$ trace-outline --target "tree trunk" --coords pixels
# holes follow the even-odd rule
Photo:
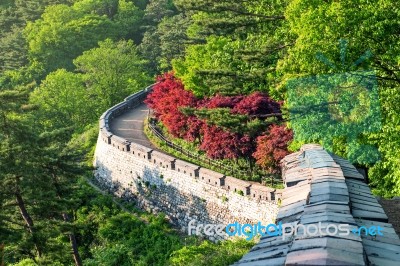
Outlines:
[[[73,233],[69,233],[69,238],[72,250],[72,253],[75,263],[76,266],[82,266],[82,261],[80,256],[76,239],[75,235]],[[62,215],[65,222],[69,222],[70,220],[68,214],[64,213]]]
[[[34,232],[33,227],[34,226],[33,221],[30,216],[26,209],[25,204],[23,200],[21,195],[18,193],[16,193],[16,198],[19,209],[22,216],[27,226],[30,233],[32,233]]]
[[[74,233],[70,233],[68,234],[71,246],[73,258],[76,266],[81,266],[83,265],[82,262],[79,252],[77,242]],[[58,182],[57,183],[57,179],[54,173],[52,174],[54,186],[56,190],[57,196],[60,200],[62,198]],[[62,216],[64,221],[66,222],[70,222],[70,219],[68,214],[64,212],[63,211]]]
[[[19,183],[20,179],[17,175],[16,180],[16,188],[15,193],[17,204],[19,208],[21,215],[24,220],[29,231],[32,235],[34,239],[35,247],[37,251],[38,257],[41,257],[42,253],[41,249],[40,248],[35,239],[34,225],[33,221],[28,212],[26,208],[25,203],[20,192]]]
[[[4,246],[5,248],[4,244],[0,244],[0,266],[4,266]]]

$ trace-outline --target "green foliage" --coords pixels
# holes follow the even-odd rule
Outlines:
[[[236,194],[243,196],[244,196],[244,192],[241,190],[239,190],[235,192],[238,193]]]
[[[160,47],[160,56],[158,59],[159,69],[165,72],[171,70],[172,66],[171,62],[175,59],[179,59],[184,57],[186,42],[188,42],[188,38],[186,32],[190,22],[190,17],[179,14],[172,17],[167,17],[162,20],[158,25],[157,32],[159,33]]]
[[[138,57],[135,46],[132,41],[124,41],[114,42],[109,39],[99,43],[99,47],[83,52],[85,53],[73,61],[79,71],[84,73],[84,80],[87,85],[91,95],[91,100],[95,102],[97,114],[101,113],[115,104],[123,100],[123,98],[143,88],[152,81],[143,69],[144,61]]]
[[[60,4],[68,2],[68,0],[44,0],[40,1],[32,0],[12,0],[8,1],[1,1],[0,6],[0,73],[6,70],[15,70],[23,66],[27,63],[28,49],[26,41],[22,33],[25,26],[28,21],[32,21],[38,19],[44,10],[46,6],[54,4]]]
[[[0,60],[2,63],[0,69],[0,71],[11,70],[17,69],[28,63],[27,56],[27,49],[25,40],[22,35],[20,28],[13,27],[4,37],[0,39],[0,47],[2,48],[0,51]]]
[[[214,244],[208,241],[200,241],[195,238],[182,238],[168,223],[163,215],[156,216],[136,211],[132,213],[123,212],[118,208],[109,196],[100,196],[85,184],[76,196],[82,199],[82,205],[77,211],[77,225],[80,229],[79,234],[82,244],[82,253],[86,258],[83,265],[182,265],[190,259],[191,265],[203,265],[205,257],[213,265],[228,265],[237,260],[255,244],[251,242],[242,240]],[[206,249],[210,252],[203,253]],[[225,260],[224,264],[218,264]]]
[[[70,127],[74,127],[77,132],[81,132],[89,125],[95,123],[100,115],[111,106],[121,101],[127,96],[141,89],[150,83],[150,79],[145,73],[143,69],[144,61],[139,58],[136,53],[135,47],[132,41],[120,41],[115,43],[109,39],[99,43],[99,47],[86,51],[74,61],[79,73],[69,72],[63,69],[50,73],[37,89],[32,93],[31,102],[39,106],[38,116],[42,124],[47,128]]]
[[[209,109],[205,108],[203,109],[199,109],[192,112],[199,118],[206,121],[210,125],[215,125],[224,129],[228,130],[232,132],[248,132],[245,130],[248,117],[247,115],[233,114],[231,112],[231,108],[219,108]]]
[[[95,105],[85,85],[83,75],[68,72],[64,69],[60,69],[48,75],[38,88],[32,93],[31,98],[32,103],[39,105],[43,122],[56,123],[48,126],[55,128],[59,127],[74,126],[75,128],[79,128],[83,125],[91,123],[97,119],[97,114],[92,110]]]
[[[236,1],[221,1],[217,2],[209,0],[196,1],[192,0],[176,1],[177,6],[188,12],[192,12],[191,18],[193,22],[189,27],[187,33],[194,44],[187,47],[184,59],[173,61],[173,67],[178,77],[182,79],[186,87],[194,92],[198,96],[202,97],[215,95],[217,93],[228,95],[248,94],[254,91],[262,91],[266,92],[272,90],[277,77],[275,71],[277,59],[287,49],[288,45],[285,41],[288,37],[282,33],[283,14],[286,1]]]
[[[175,4],[180,8],[186,11],[193,13],[194,22],[189,31],[193,37],[203,38],[212,35],[222,36],[223,35],[232,35],[240,38],[250,33],[258,33],[263,32],[268,34],[267,29],[271,30],[276,28],[284,18],[283,14],[287,1],[251,0],[240,0],[233,2],[229,0],[222,0],[217,2],[212,0],[175,0]]]
[[[170,21],[167,19],[176,14],[176,9],[171,0],[150,0],[144,11],[143,22],[142,28],[144,29],[142,40],[138,47],[139,52],[142,57],[148,59],[147,66],[148,72],[156,74],[160,70],[159,63],[162,56],[165,56],[164,48],[172,43],[176,44],[178,43],[182,43],[183,40],[179,39],[172,39],[164,38],[164,34],[173,34],[177,29],[177,25],[172,25],[172,28],[161,27],[163,21]],[[178,30],[180,32],[184,31],[184,27]],[[178,38],[182,37],[174,35],[174,37]],[[170,54],[167,56],[174,56],[174,54]],[[175,52],[177,47],[175,47]]]
[[[309,142],[315,139],[321,140],[325,148],[329,151],[334,151],[333,148],[340,149],[342,144],[345,148],[344,152],[352,163],[369,164],[376,162],[379,157],[376,150],[370,145],[362,137],[370,133],[376,132],[380,130],[381,125],[380,121],[381,115],[379,108],[379,101],[376,81],[373,77],[374,73],[356,71],[358,72],[341,73],[326,75],[318,75],[314,77],[293,79],[288,82],[288,106],[290,113],[290,124],[295,133],[295,139],[299,142]]]
[[[400,99],[398,91],[400,87],[394,86],[393,87],[380,90],[380,95],[382,107],[382,120],[383,124],[381,130],[378,132],[369,136],[372,142],[376,143],[382,156],[382,160],[372,167],[368,174],[375,192],[382,196],[391,197],[395,195],[400,195],[400,168],[398,158],[398,153],[400,150],[399,133],[400,119],[399,115],[400,111],[400,107],[398,103]]]
[[[72,60],[78,56],[84,51],[94,47],[98,42],[107,38],[115,39],[127,36],[132,29],[137,27],[137,24],[140,18],[140,13],[132,3],[123,0],[103,1],[82,0],[77,2],[72,6],[62,5],[48,6],[40,19],[29,23],[25,29],[25,33],[29,46],[29,58],[32,63],[36,61],[43,63],[47,73],[59,68],[73,69]]]
[[[230,265],[238,260],[252,247],[254,243],[242,239],[242,240],[231,241],[227,241],[221,242],[217,244],[213,244],[209,241],[205,241],[198,246],[185,247],[173,253],[169,263],[172,265],[180,265],[184,266],[189,265],[194,266],[198,266],[202,265],[207,266],[213,265],[217,266]]]
[[[19,17],[21,21],[25,22],[30,21],[34,21],[40,17],[44,11],[46,7],[59,4],[65,4],[69,5],[72,1],[73,0],[43,0],[39,1],[35,0],[14,0],[14,4],[16,9],[16,13]]]
[[[221,36],[211,36],[206,39],[206,44],[197,44],[188,46],[186,50],[186,55],[184,59],[173,61],[173,66],[177,76],[182,79],[186,87],[193,91],[198,97],[211,96],[217,94],[230,95],[249,94],[255,91],[260,91],[269,92],[273,76],[269,72],[273,71],[276,59],[266,57],[259,55],[257,51],[265,51],[265,53],[271,53],[274,48],[264,47],[274,45],[272,44],[266,44],[266,38],[252,35],[243,40],[235,39],[231,37]],[[279,51],[281,49],[275,48]]]
[[[228,95],[233,95],[245,92],[251,92],[241,87],[242,81],[241,63],[238,58],[234,57],[236,46],[240,45],[239,41],[234,41],[226,37],[209,37],[205,45],[200,44],[189,46],[186,51],[186,55],[184,60],[175,61],[173,65],[176,75],[182,79],[186,87],[193,91],[198,97],[215,95],[217,93]]]
[[[75,188],[74,179],[86,169],[77,165],[80,155],[68,149],[64,139],[64,135],[70,135],[70,130],[62,128],[49,132],[43,131],[34,121],[29,107],[26,103],[30,87],[26,86],[12,90],[2,90],[0,94],[1,102],[0,111],[2,127],[0,133],[1,144],[0,151],[2,159],[0,163],[0,200],[1,208],[0,219],[7,230],[0,230],[0,237],[6,246],[5,255],[6,262],[14,262],[26,258],[34,259],[40,264],[64,265],[72,258],[65,256],[71,248],[68,236],[73,234],[74,228],[67,215],[76,202],[70,195]]]
[[[314,1],[295,0],[291,2],[285,12],[289,28],[296,40],[289,52],[279,63],[279,72],[286,74],[282,81],[282,88],[287,84],[287,80],[307,75],[344,73],[359,70],[366,70],[373,69],[378,80],[379,96],[379,104],[381,115],[381,128],[371,133],[358,135],[358,140],[362,143],[374,144],[379,148],[381,161],[372,168],[369,175],[376,192],[386,196],[392,196],[400,193],[399,184],[400,179],[397,154],[399,150],[397,129],[399,124],[398,111],[399,66],[398,56],[400,47],[394,29],[399,27],[399,2],[390,0],[383,0],[372,3],[367,1],[347,1],[318,3]],[[359,151],[349,143],[341,143],[345,145],[334,145],[334,152],[348,156],[360,155]],[[371,162],[370,151],[368,149],[357,162]],[[347,53],[342,53],[338,43],[339,39],[349,40],[345,47]],[[314,141],[321,141],[321,136],[313,136]],[[324,55],[326,59],[322,60],[320,55]]]
[[[180,238],[172,232],[163,216],[155,217],[147,224],[130,214],[124,213],[118,213],[107,219],[105,223],[99,224],[98,231],[98,241],[96,246],[91,249],[94,258],[85,261],[85,265],[130,265],[134,264],[141,265],[162,265],[168,258],[170,253],[180,247]]]

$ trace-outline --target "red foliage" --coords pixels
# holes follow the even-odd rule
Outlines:
[[[154,86],[153,90],[147,97],[145,102],[150,108],[154,110],[156,117],[160,119],[167,128],[170,133],[177,137],[182,137],[186,134],[187,128],[187,118],[179,109],[180,107],[189,106],[195,106],[197,100],[192,92],[185,90],[181,81],[174,77],[173,73],[165,73],[164,75],[157,78],[158,83]]]
[[[197,138],[200,142],[201,141],[202,131],[203,126],[204,128],[204,122],[196,117],[192,116],[191,116],[187,118],[187,131],[184,137],[186,141],[187,140],[192,142],[195,141]]]
[[[148,106],[153,109],[156,116],[166,127],[173,136],[183,138],[189,141],[199,140],[201,144],[200,149],[204,150],[210,158],[220,159],[229,158],[249,157],[252,155],[256,159],[258,164],[267,169],[272,170],[276,169],[279,161],[287,154],[287,142],[292,139],[292,132],[286,129],[282,126],[271,126],[267,134],[257,138],[258,149],[255,151],[255,141],[247,135],[225,131],[215,126],[207,125],[206,121],[202,121],[195,116],[186,116],[180,110],[181,107],[205,108],[230,108],[232,113],[248,115],[257,115],[275,113],[280,112],[280,104],[274,101],[265,94],[257,92],[247,96],[225,96],[217,95],[211,98],[199,100],[195,97],[193,93],[184,89],[184,86],[180,80],[174,77],[173,73],[167,73],[157,78],[157,83],[145,101]]]
[[[182,138],[185,136],[187,129],[187,117],[178,110],[171,110],[170,112],[163,114],[159,117],[168,130],[174,137],[178,137]]]
[[[152,92],[147,96],[145,102],[149,107],[155,111],[156,115],[161,115],[169,113],[171,111],[177,111],[179,107],[184,106],[194,106],[196,102],[196,99],[193,93],[184,89],[184,86],[180,80],[174,77],[173,73],[166,73],[162,76],[157,77],[157,83],[154,87]]]
[[[234,106],[232,110],[233,113],[252,115],[268,114],[275,113],[280,113],[280,104],[273,100],[265,94],[259,92],[255,92],[250,95],[245,97]]]
[[[242,96],[226,96],[216,95],[211,98],[207,99],[203,104],[202,107],[209,108],[209,109],[218,108],[234,108],[235,106],[236,105],[246,97]]]
[[[248,157],[253,149],[251,140],[249,136],[245,135],[243,136],[239,134],[224,131],[216,126],[212,126],[204,125],[203,130],[204,135],[203,140],[200,146],[200,149],[204,150],[210,158],[219,159],[229,158],[230,159],[241,157]]]
[[[202,100],[200,107],[212,109],[215,108],[228,108],[232,109],[232,113],[242,114],[246,115],[255,115],[275,113],[280,113],[280,104],[269,97],[265,94],[260,92],[256,92],[246,96],[227,96],[217,95],[208,99]]]
[[[256,163],[268,171],[273,172],[279,172],[279,163],[285,156],[289,154],[288,149],[288,142],[293,139],[293,132],[282,125],[271,125],[267,134],[262,135],[257,138],[257,148],[253,155],[256,160]]]

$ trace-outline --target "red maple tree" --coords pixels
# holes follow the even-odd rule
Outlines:
[[[263,135],[257,137],[257,146],[256,150],[253,154],[253,156],[256,160],[256,163],[264,169],[270,172],[275,173],[280,172],[279,163],[284,157],[289,154],[288,149],[288,144],[293,138],[293,134],[292,130],[288,129],[283,125],[271,125],[268,131]]]
[[[280,104],[272,99],[264,93],[259,92],[255,92],[245,97],[241,100],[235,104],[232,110],[233,113],[249,115],[260,115],[267,114],[280,113]]]
[[[210,109],[219,108],[233,108],[245,98],[245,96],[223,96],[218,94],[210,98],[204,100],[202,104],[202,107]]]
[[[213,125],[211,126],[205,124],[202,129],[204,134],[200,149],[206,151],[207,156],[214,159],[233,159],[241,157],[249,157],[253,148],[251,140],[249,136],[225,131]]]
[[[146,97],[145,103],[153,110],[156,117],[161,120],[171,134],[176,137],[184,137],[188,129],[187,124],[187,118],[179,109],[186,106],[195,106],[197,100],[193,93],[184,89],[184,86],[182,82],[174,76],[172,72],[169,72],[157,78],[157,84],[153,87],[153,91]]]

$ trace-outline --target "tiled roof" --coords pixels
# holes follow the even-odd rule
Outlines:
[[[286,187],[283,192],[282,203],[277,218],[276,225],[280,222],[285,225],[300,225],[321,224],[322,231],[315,231],[315,234],[304,234],[305,227],[299,226],[297,235],[275,236],[264,236],[236,265],[245,266],[270,265],[400,265],[400,241],[381,206],[372,194],[363,177],[354,166],[347,161],[337,156],[329,154],[318,145],[310,144],[303,146],[300,151],[287,156],[283,160],[283,177]],[[366,236],[363,230],[360,234],[352,232],[348,235],[338,234],[327,234],[325,230],[331,223],[337,226],[346,224],[350,230],[356,230],[362,226],[368,228],[372,226],[381,227],[383,235]]]

